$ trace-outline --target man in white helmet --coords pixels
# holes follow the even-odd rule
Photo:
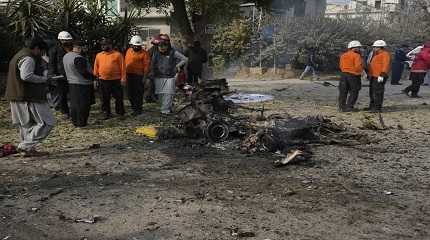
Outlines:
[[[340,112],[350,112],[355,110],[354,107],[359,95],[359,91],[361,90],[361,75],[363,71],[363,63],[361,54],[360,49],[362,46],[359,41],[351,41],[348,45],[348,51],[341,55],[339,64],[342,75],[341,80],[339,84],[339,90],[338,107]]]
[[[374,41],[373,48],[374,48],[370,58],[368,60],[368,72],[370,83],[370,87],[369,91],[370,99],[369,110],[372,112],[381,112],[384,98],[385,84],[388,78],[388,73],[390,72],[391,62],[391,54],[385,49],[387,45],[385,41],[381,40]]]
[[[49,77],[55,79],[55,89],[51,93],[51,97],[52,103],[56,110],[60,111],[67,118],[69,117],[68,94],[68,84],[65,73],[64,68],[63,62],[63,58],[66,53],[65,48],[72,47],[73,38],[71,34],[65,31],[63,31],[58,34],[58,44],[51,48],[49,52],[49,62],[48,73]]]
[[[137,116],[141,114],[142,110],[144,91],[144,81],[146,80],[150,65],[150,57],[148,52],[143,48],[144,42],[140,36],[136,35],[131,38],[130,43],[130,47],[127,51],[125,57],[126,73],[128,89],[128,95],[131,106],[133,111],[133,115]]]

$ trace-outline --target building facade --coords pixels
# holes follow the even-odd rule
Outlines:
[[[297,0],[292,3],[287,3],[282,0],[273,0],[271,5],[270,10],[272,14],[280,15],[284,15],[287,17],[308,17],[323,16],[326,10],[327,2],[326,0]],[[241,5],[241,12],[242,16],[251,18],[255,18],[255,15],[260,11],[256,7],[255,3],[245,3]]]
[[[367,17],[372,20],[377,21],[388,21],[396,14],[407,9],[410,1],[406,0],[353,0],[348,3],[328,3],[325,14],[326,17],[335,18],[348,18]]]
[[[161,33],[166,34],[171,34],[171,27],[169,23],[170,15],[170,11],[159,11],[155,8],[148,11],[142,11],[140,15],[136,17],[135,21],[136,21],[137,34],[141,35],[144,39],[148,40],[152,37],[157,35]],[[124,16],[126,10],[131,10],[127,4],[126,0],[99,0],[100,5],[102,3],[106,4],[111,10],[112,15],[117,15]]]

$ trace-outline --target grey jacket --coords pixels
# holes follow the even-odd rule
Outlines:
[[[87,60],[83,57],[77,53],[73,52],[69,52],[64,56],[63,60],[64,68],[69,85],[70,84],[72,84],[89,85],[93,83],[93,77],[91,68]]]
[[[179,52],[171,48],[169,54],[165,55],[162,54],[157,50],[151,60],[150,77],[153,78],[174,78],[176,73],[177,68],[185,66],[188,62],[188,58]]]

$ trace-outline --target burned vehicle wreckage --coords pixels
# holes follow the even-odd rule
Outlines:
[[[322,116],[292,117],[288,115],[274,115],[264,116],[264,105],[261,109],[253,108],[234,103],[230,100],[226,100],[225,96],[233,93],[229,89],[226,79],[217,79],[202,83],[188,98],[187,104],[178,111],[177,116],[181,122],[181,126],[187,137],[196,138],[205,138],[210,142],[222,142],[234,137],[238,137],[242,139],[239,149],[244,153],[267,152],[277,152],[290,153],[295,156],[310,157],[310,152],[306,146],[312,143],[333,144],[356,144],[367,140],[366,136],[357,133],[341,126]],[[239,114],[240,110],[256,112],[257,117],[251,117],[244,114]]]
[[[244,120],[231,114],[234,108],[238,107],[233,102],[225,100],[224,96],[230,93],[226,79],[219,79],[205,82],[194,92],[193,92],[189,98],[189,104],[179,110],[177,115],[184,127],[186,135],[190,137],[204,137],[213,142],[219,142],[227,140],[232,134],[246,134],[247,130]]]

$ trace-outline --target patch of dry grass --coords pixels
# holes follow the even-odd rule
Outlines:
[[[159,126],[164,125],[173,125],[175,121],[174,117],[160,117],[158,110],[158,104],[144,104],[144,114],[137,117],[130,116],[131,111],[128,111],[125,117],[114,116],[114,118],[107,120],[101,120],[100,105],[97,104],[92,107],[88,126],[83,128],[78,128],[74,127],[70,120],[64,119],[62,115],[57,112],[54,113],[57,119],[57,123],[54,129],[41,146],[42,148],[50,151],[68,148],[86,148],[94,144],[108,145],[132,141],[138,141],[142,138],[135,134],[135,129],[140,126],[151,125]],[[18,129],[14,127],[11,123],[9,103],[6,101],[0,101],[0,143],[18,143]]]

